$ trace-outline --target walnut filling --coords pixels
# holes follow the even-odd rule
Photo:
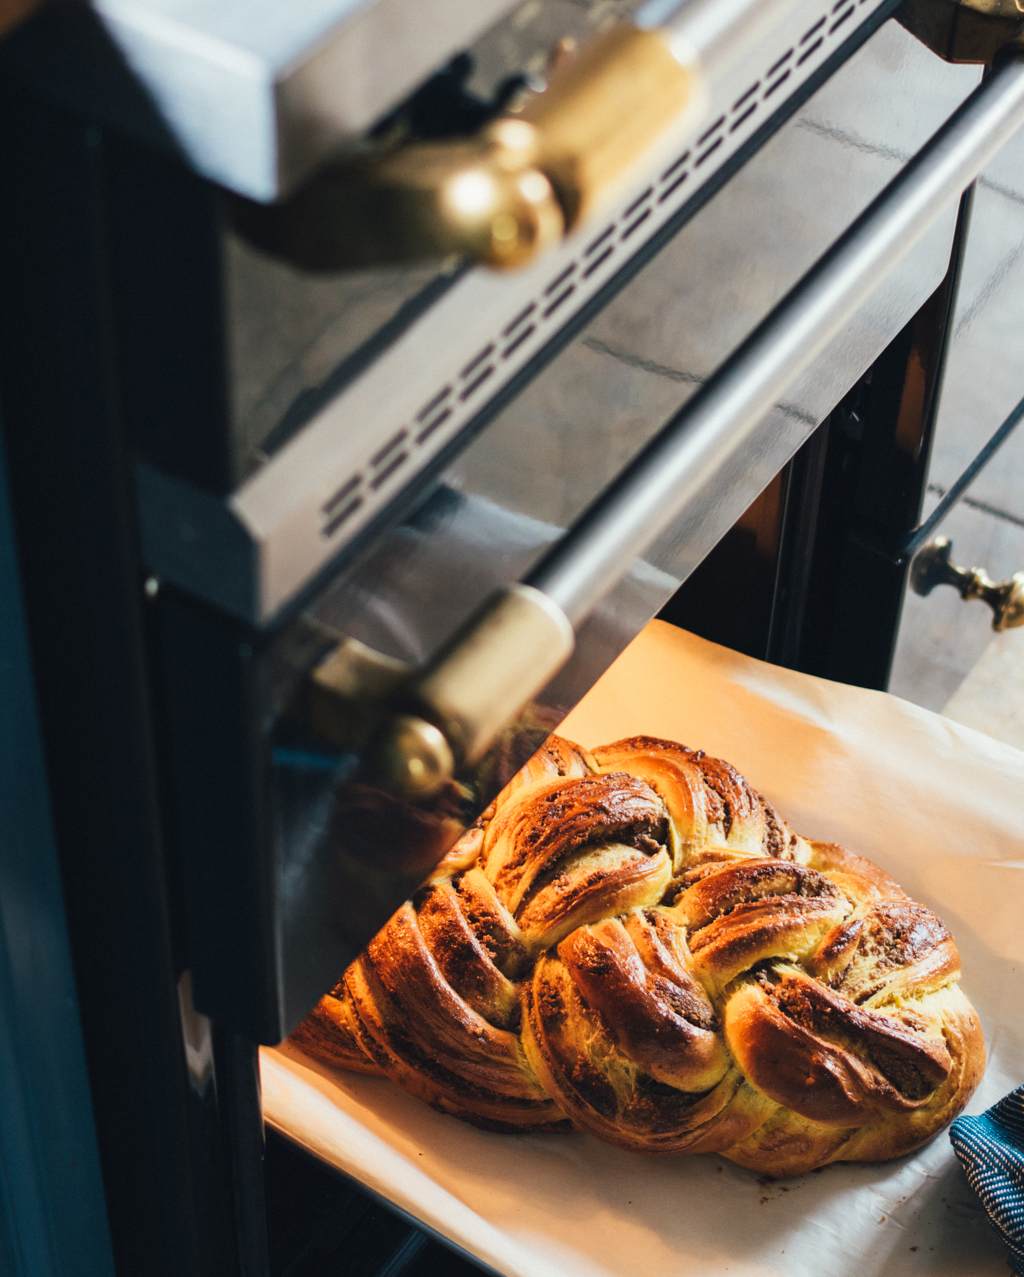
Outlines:
[[[725,868],[702,869],[698,878],[680,900],[681,910],[693,932],[698,932],[719,918],[725,917],[747,905],[799,899],[819,899],[839,902],[844,898],[836,885],[816,871],[784,861],[766,859],[733,864]]]
[[[763,847],[766,856],[792,861],[794,854],[791,846],[796,840],[790,831],[785,829],[778,814],[770,804],[762,798],[761,805],[765,820],[765,829]]]
[[[927,1098],[948,1075],[952,1063],[944,1044],[916,1032],[906,1020],[900,1023],[887,1016],[857,1008],[823,989],[807,978],[782,977],[776,984],[768,973],[760,972],[758,981],[785,1016],[810,1033],[857,1055],[872,1065],[907,1100],[919,1102]]]
[[[858,1005],[865,1003],[888,984],[895,973],[930,959],[937,977],[941,974],[940,961],[947,954],[952,958],[952,938],[947,928],[930,910],[910,902],[893,902],[874,906],[861,918],[853,919],[824,945],[819,955],[817,966],[829,987],[843,993]]]

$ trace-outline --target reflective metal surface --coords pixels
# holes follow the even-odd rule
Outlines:
[[[877,286],[1024,121],[1024,59],[1012,59],[985,81],[698,393],[664,428],[531,571],[525,583],[495,597],[510,602],[526,589],[560,621],[579,625],[745,443],[757,425]],[[384,768],[372,750],[368,762],[384,787],[418,795],[436,793],[457,763],[473,763],[571,655],[572,637],[568,624],[564,654],[543,630],[531,644],[532,628],[517,626],[518,614],[491,603],[416,682],[426,733],[440,726],[445,735],[429,751],[434,765],[425,769],[415,720],[404,714],[386,734],[390,746]],[[980,598],[992,607],[997,631],[1024,623],[1024,573],[998,587],[979,568],[969,572],[950,564],[948,540],[922,550],[911,578],[917,593],[927,594],[935,584],[952,583],[964,598]]]
[[[315,609],[340,630],[401,658],[419,663],[431,655],[493,587],[524,576],[541,554],[710,375],[888,181],[978,83],[975,71],[943,66],[892,23],[832,79],[511,405],[505,408],[445,472],[443,486],[411,521],[377,543],[365,561],[342,574]],[[747,449],[717,476],[705,496],[649,557],[649,565],[667,573],[657,588],[665,594],[691,570],[939,282],[946,267],[952,211],[884,284],[763,424]],[[438,560],[457,564],[442,578],[429,567],[434,544]],[[399,599],[409,600],[401,620],[393,613]]]
[[[877,286],[1024,121],[1024,59],[1007,61],[975,92],[685,407],[675,416],[531,571],[524,584],[553,605],[552,614],[578,625],[713,480],[717,472],[741,449],[766,414]],[[514,613],[496,627],[494,605],[437,659],[428,676],[417,681],[424,714],[441,728],[454,749],[432,768],[428,785],[417,774],[405,792],[432,793],[440,789],[453,757],[472,764],[569,656],[554,649],[547,663],[517,631]],[[956,586],[964,598],[980,598],[992,607],[997,631],[1024,622],[1021,598],[1024,573],[998,587],[978,568],[970,572],[951,565],[947,540],[924,549],[915,564],[914,588],[923,595],[942,582]],[[408,729],[416,721],[402,716],[400,731],[390,731],[389,766],[383,771],[370,754],[370,767],[388,789],[398,772],[390,758],[405,755],[422,770],[418,745]],[[479,740],[472,749],[464,746],[468,723]]]
[[[877,35],[630,284],[523,393],[499,414],[445,473],[444,481],[414,514],[318,596],[308,617],[395,659],[424,665],[494,590],[522,578],[593,498],[742,340],[902,166],[908,147],[919,148],[978,82],[976,71],[943,66],[895,25]],[[510,775],[603,672],[941,281],[946,270],[954,214],[952,208],[899,266],[652,549],[579,628],[574,656],[529,707],[525,717],[442,802],[403,803],[387,798],[354,771],[358,760],[319,751],[287,711],[272,726],[272,809],[278,813],[275,841],[283,883],[284,1028],[315,992],[318,977],[297,937],[316,934],[322,955],[335,946],[337,965],[373,932],[372,909],[338,918],[325,902],[353,898],[356,885],[386,911],[412,887],[416,872]],[[273,647],[275,703],[285,710],[302,685],[309,659],[284,631]]]
[[[839,331],[848,318],[1024,122],[1024,62],[1013,58],[996,70],[804,279],[696,397],[694,404],[664,430],[531,573],[528,582],[554,600],[572,621],[583,620],[626,570],[706,487],[751,435],[766,412]]]
[[[892,23],[880,32],[669,242],[527,387],[484,426],[413,512],[316,594],[303,615],[258,642],[165,590],[168,652],[174,657],[168,706],[180,741],[182,842],[188,858],[197,1006],[265,1042],[288,1031],[383,918],[416,884],[444,847],[593,683],[939,285],[947,270],[954,213],[951,209],[888,277],[659,540],[579,628],[574,656],[482,760],[433,800],[400,801],[375,786],[355,755],[317,734],[305,709],[308,674],[332,647],[329,634],[345,634],[398,661],[426,665],[492,592],[525,577],[547,549],[722,363],[971,92],[979,73],[945,65]],[[213,722],[247,724],[245,738],[211,731]]]
[[[685,112],[694,138],[702,129],[709,98],[704,84],[712,68],[718,75],[763,38],[772,38],[794,0],[776,0],[770,5],[747,0],[725,6],[707,1],[645,6],[636,23],[618,23],[574,48],[564,37],[555,48],[543,84],[512,93],[504,110],[468,137],[462,132],[427,138],[389,138],[355,158],[327,166],[293,198],[269,210],[250,206],[236,211],[246,234],[271,254],[311,270],[345,270],[375,264],[456,256],[498,269],[518,269],[546,250],[565,232],[586,223],[607,192]]]
[[[480,269],[441,276],[415,297],[405,290],[415,281],[401,278],[385,286],[386,304],[378,304],[372,279],[312,284],[244,249],[228,253],[229,295],[283,301],[280,321],[268,305],[254,317],[232,305],[231,328],[252,326],[260,337],[244,342],[235,359],[236,381],[255,420],[236,417],[237,438],[249,445],[239,470],[248,477],[224,500],[147,464],[139,468],[140,514],[144,551],[151,571],[248,620],[264,623],[279,614],[303,587],[379,516],[387,517],[413,484],[466,429],[475,429],[496,400],[533,375],[556,341],[621,283],[650,250],[693,213],[791,97],[873,27],[889,0],[847,0],[832,13],[817,0],[800,0],[766,41],[709,84],[709,123],[694,143],[685,117],[607,193],[599,218],[535,264],[508,277]],[[301,344],[284,317],[306,313],[307,292],[322,321]],[[210,574],[210,562],[237,552],[237,571],[249,573],[244,590],[227,570]],[[359,309],[367,302],[389,319],[377,333],[363,327]],[[365,339],[354,347],[338,308]],[[771,229],[761,224],[750,231],[761,241]],[[792,169],[777,181],[801,180]],[[300,317],[298,326],[307,333],[312,322]]]
[[[511,7],[509,0],[317,0],[300,4],[281,4],[271,0],[251,0],[243,5],[226,0],[95,0],[95,7],[112,38],[152,98],[190,162],[206,177],[257,200],[270,200],[287,190],[342,144],[358,136],[447,57],[470,42]]]
[[[255,249],[227,223],[222,238],[230,423],[236,457],[234,487],[262,466],[322,404],[324,391],[332,394],[386,347],[450,285],[461,269],[457,261],[343,273],[304,271]],[[638,0],[546,0],[542,5],[528,0],[471,46],[463,59],[430,81],[425,109],[455,129],[461,120],[473,128],[515,82],[542,83],[550,51],[562,39],[584,45],[610,22],[628,19]],[[393,126],[398,131],[418,131],[420,107],[410,107]]]

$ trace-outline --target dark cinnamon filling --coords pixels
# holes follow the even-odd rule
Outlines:
[[[742,864],[732,869],[718,870],[724,880],[717,894],[713,889],[701,892],[699,898],[704,916],[692,922],[692,930],[695,934],[713,922],[751,905],[783,904],[798,900],[817,899],[839,901],[843,896],[835,884],[816,871],[784,861],[775,860]],[[700,871],[698,881],[713,878],[714,872]]]
[[[530,955],[509,931],[501,915],[485,901],[464,888],[462,874],[452,881],[458,895],[463,915],[484,950],[497,969],[509,980],[517,980],[525,974],[530,964]]]
[[[861,1057],[878,1071],[893,1088],[910,1101],[924,1100],[948,1074],[950,1065],[937,1057],[936,1045],[923,1040],[913,1040],[910,1028],[899,1030],[880,1014],[855,1010],[851,1004],[837,1005],[824,993],[813,993],[810,986],[802,981],[783,979],[777,984],[763,971],[757,980],[770,994],[781,1012],[801,1028]]]
[[[856,923],[857,938],[842,969],[834,973],[828,983],[830,987],[840,990],[857,982],[859,961],[869,960],[875,977],[857,989],[853,999],[859,1006],[885,986],[894,970],[906,967],[918,961],[931,951],[949,942],[951,938],[949,931],[931,911],[922,906],[898,903],[878,906],[867,916]],[[833,947],[838,951],[850,943],[851,933],[847,932],[837,937]],[[827,963],[840,955],[825,951],[822,956]]]
[[[655,977],[649,984],[660,999],[664,1001],[673,1012],[696,1027],[709,1031],[718,1032],[719,1021],[706,997],[702,997],[662,977]]]

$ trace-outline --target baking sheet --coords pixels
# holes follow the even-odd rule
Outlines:
[[[436,1113],[382,1079],[330,1072],[288,1046],[262,1054],[264,1112],[271,1124],[509,1277],[703,1277],[727,1273],[742,1277],[895,1277],[930,1274],[1006,1277],[1005,1251],[966,1184],[944,1133],[920,1152],[890,1164],[833,1166],[789,1181],[765,1181],[715,1155],[654,1157],[618,1151],[587,1135],[509,1136],[483,1132]],[[878,861],[915,898],[935,908],[956,936],[963,962],[963,987],[979,1011],[989,1051],[988,1071],[968,1111],[978,1113],[1024,1078],[1024,752],[885,694],[846,687],[756,662],[659,622],[651,622],[561,727],[562,734],[589,747],[638,732],[669,737],[729,759],[805,837],[837,841]]]

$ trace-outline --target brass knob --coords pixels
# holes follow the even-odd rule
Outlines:
[[[399,715],[389,721],[373,751],[372,762],[376,780],[389,792],[411,798],[428,797],[436,793],[454,776],[456,765],[449,743],[439,728],[424,719],[409,715]]]
[[[378,727],[381,709],[410,676],[410,666],[376,652],[356,640],[335,635],[335,642],[313,670],[305,690],[305,704],[299,712],[315,735],[338,749],[360,753]]]
[[[473,137],[417,142],[332,165],[287,202],[269,207],[238,199],[233,205],[237,227],[258,246],[308,269],[330,270],[456,255],[499,269],[518,267],[537,256],[585,218],[606,188],[679,117],[695,95],[695,67],[681,63],[666,32],[620,25],[604,33],[579,52],[556,63],[547,88],[529,99],[519,113],[494,120]]]
[[[477,765],[493,742],[565,663],[575,646],[572,626],[555,604],[535,588],[517,583],[491,596],[426,667],[415,672],[400,662],[383,656],[350,639],[338,643],[315,667],[305,689],[305,721],[320,739],[362,758],[364,775],[392,794],[416,800],[437,794],[463,770]]]
[[[235,205],[238,227],[261,247],[307,269],[326,270],[460,255],[500,269],[519,266],[558,241],[564,230],[564,218],[549,180],[532,165],[538,150],[536,131],[523,120],[498,120],[473,139],[418,143],[330,168],[285,204],[268,208],[248,203]]]
[[[943,536],[927,544],[914,559],[909,579],[916,594],[926,596],[938,585],[947,584],[953,586],[965,600],[978,599],[986,603],[993,611],[993,629],[998,632],[1024,625],[1024,572],[1016,573],[1008,582],[994,583],[982,568],[965,569],[951,563],[952,542]]]

